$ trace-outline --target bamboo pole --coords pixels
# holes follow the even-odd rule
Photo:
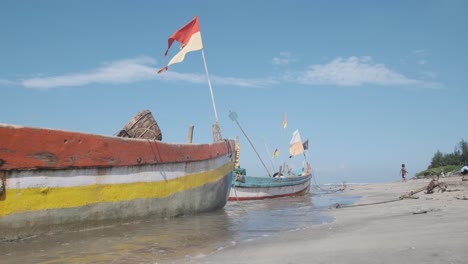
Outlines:
[[[253,144],[243,129],[239,123],[237,119],[237,115],[235,112],[231,112],[230,115],[231,120],[235,121],[238,126],[254,150],[254,151],[264,167],[270,177],[272,176],[267,167],[260,156]]]
[[[189,126],[188,135],[187,141],[188,143],[192,143],[193,136],[194,126],[195,125],[190,125],[192,126]]]
[[[205,70],[208,83],[212,100],[213,107],[215,116],[216,123],[218,123],[218,117],[215,102],[212,87],[211,82],[210,80],[207,66],[204,51],[204,49],[202,49],[202,56]]]

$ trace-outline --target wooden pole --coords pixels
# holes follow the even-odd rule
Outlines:
[[[263,139],[264,143],[267,153],[267,154],[270,158],[270,161],[272,166],[272,170],[275,171],[275,166],[273,160],[274,157],[272,156],[271,155],[270,151],[266,143],[266,141],[264,137]]]
[[[187,141],[188,143],[192,143],[193,135],[194,125],[190,125],[192,126],[189,126],[188,135]]]
[[[267,167],[260,156],[253,144],[237,120],[237,114],[233,112],[231,112],[230,116],[231,120],[235,121],[238,126],[254,150],[254,151],[264,167],[270,177],[272,176]]]
[[[208,83],[212,100],[213,107],[215,116],[216,123],[218,123],[218,117],[217,113],[216,108],[214,97],[211,82],[209,76],[209,75],[206,62],[204,51],[204,49],[202,49],[202,56],[205,70]]]
[[[219,121],[216,108],[213,92],[211,82],[210,80],[206,62],[204,51],[204,49],[202,49],[202,56],[208,84],[210,91],[212,102],[213,107],[215,116],[215,123],[212,128],[213,134],[213,138],[215,143],[216,142],[223,140],[222,139],[221,133],[219,125]]]

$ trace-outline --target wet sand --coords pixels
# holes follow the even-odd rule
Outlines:
[[[425,186],[429,183],[430,179],[409,180],[405,183],[398,182],[381,184],[362,184],[350,185],[339,195],[363,197],[351,207],[331,208],[327,213],[336,218],[335,222],[314,226],[305,230],[292,231],[250,241],[242,242],[209,255],[182,261],[179,263],[203,263],[207,264],[222,263],[335,263],[359,264],[372,263],[468,263],[468,181],[462,181],[461,177],[449,177],[438,180],[448,184],[447,192],[441,192],[436,188],[434,193],[428,194],[421,192],[411,196],[419,199],[399,199],[400,196]]]

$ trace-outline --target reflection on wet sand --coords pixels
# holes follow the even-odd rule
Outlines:
[[[276,233],[304,228],[308,226],[334,220],[320,213],[320,210],[335,202],[332,197],[321,196],[312,196],[294,197],[257,201],[229,202],[224,209],[204,214],[194,215],[163,219],[148,219],[121,225],[91,230],[72,231],[58,234],[45,235],[18,241],[0,243],[2,250],[0,257],[6,263],[150,263],[169,263],[173,261],[207,255],[215,251],[229,246],[239,241],[258,238]]]

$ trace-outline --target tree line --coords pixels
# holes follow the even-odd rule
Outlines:
[[[454,151],[451,153],[442,153],[438,150],[434,155],[428,169],[435,168],[452,165],[462,166],[464,165],[468,165],[468,142],[462,139],[455,147]]]

